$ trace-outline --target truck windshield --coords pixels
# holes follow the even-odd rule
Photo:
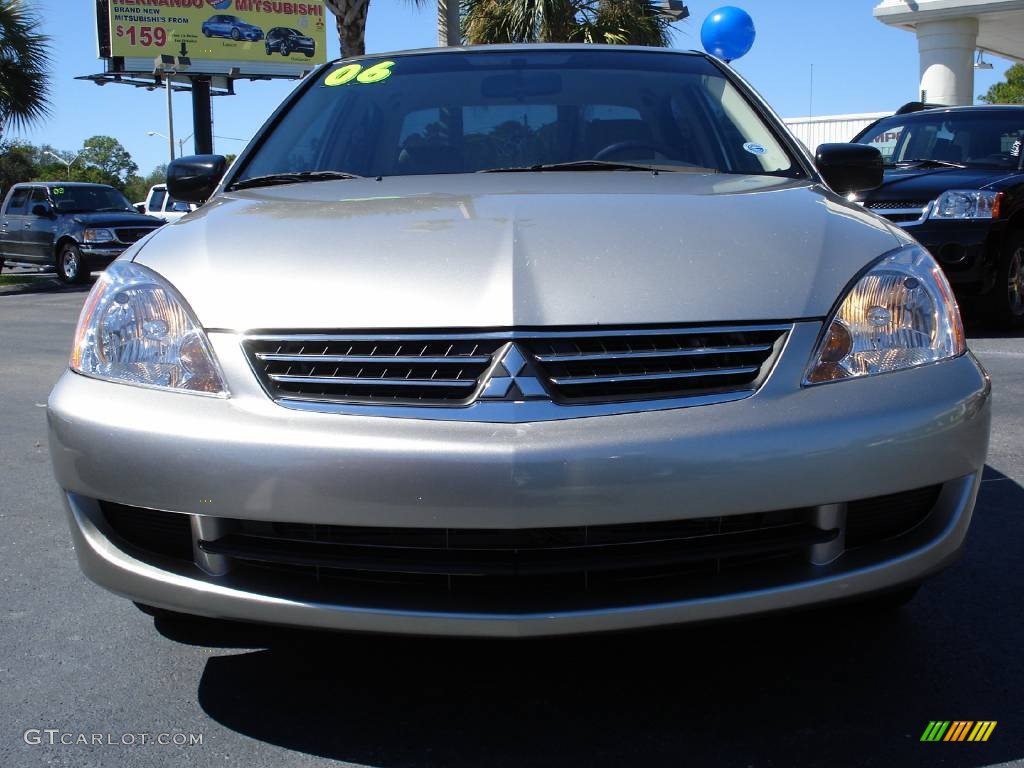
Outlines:
[[[53,187],[50,191],[56,208],[60,213],[81,212],[134,210],[125,196],[113,187],[98,186],[79,186]]]
[[[660,52],[547,49],[532,51],[445,52],[343,61],[324,71],[298,96],[258,145],[233,182],[290,174],[341,172],[368,177],[468,173],[506,169],[541,171],[574,162],[576,171],[625,169],[630,164],[662,170],[803,176],[803,170],[749,101],[714,64],[701,56]]]
[[[1024,109],[1015,110],[978,110],[970,112],[927,111],[885,119],[870,128],[856,140],[860,143],[873,145],[881,151],[884,162],[891,166],[931,163],[956,166],[1003,169],[1015,169],[1020,167],[1022,141],[1024,137]]]

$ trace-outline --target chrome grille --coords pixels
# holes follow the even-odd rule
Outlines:
[[[510,331],[462,333],[250,335],[242,342],[251,364],[269,395],[285,404],[322,403],[333,404],[495,408],[538,398],[557,405],[607,404],[703,397],[716,401],[744,396],[755,391],[772,367],[790,325],[761,325],[757,326],[651,329],[614,329],[566,331]],[[495,377],[511,375],[518,386],[505,386],[510,394],[494,396],[487,386]],[[510,373],[506,369],[513,345],[528,365]],[[525,386],[527,378],[537,386],[536,392]]]
[[[673,330],[532,341],[526,345],[535,356],[555,399],[566,402],[609,402],[641,398],[672,397],[733,391],[753,387],[759,379],[763,366],[771,357],[781,335],[778,330],[718,330],[711,328],[692,331]]]
[[[912,226],[922,223],[927,216],[931,205],[931,201],[914,201],[870,201],[861,204],[892,222],[905,226]]]
[[[271,394],[277,398],[382,404],[466,404],[474,396],[494,354],[505,343],[497,339],[455,339],[420,337],[350,337],[313,336],[306,338],[287,337],[250,339],[246,343],[250,358]]]
[[[862,204],[867,208],[873,210],[902,209],[914,209],[919,210],[930,204],[929,200],[913,201],[895,200],[897,201],[869,201]]]

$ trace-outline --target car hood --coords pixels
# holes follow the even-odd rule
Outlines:
[[[77,213],[73,215],[74,221],[84,226],[97,227],[118,227],[159,226],[163,224],[163,220],[152,216],[125,212],[108,212]]]
[[[165,226],[135,257],[166,277],[185,295],[205,328],[239,329],[463,328],[778,320],[824,316],[852,277],[871,260],[907,239],[894,226],[810,182],[760,176],[633,172],[551,173],[397,177],[298,184],[221,194],[187,218]]]
[[[945,191],[953,189],[980,189],[995,185],[1018,174],[1005,169],[1000,170],[969,168],[964,169],[948,168],[935,168],[913,169],[897,168],[885,170],[883,185],[864,195],[862,199],[866,201],[926,201],[935,199]]]

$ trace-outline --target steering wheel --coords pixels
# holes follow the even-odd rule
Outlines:
[[[616,142],[603,148],[593,156],[593,160],[604,160],[609,156],[628,149],[649,149],[666,157],[670,157],[670,153],[663,146],[641,140],[623,140],[625,141]]]

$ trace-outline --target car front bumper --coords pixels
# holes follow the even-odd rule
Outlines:
[[[83,260],[87,267],[93,270],[103,269],[119,257],[129,246],[125,244],[117,244],[101,246],[96,246],[84,244],[79,246]]]
[[[173,610],[216,617],[348,630],[486,636],[527,636],[625,629],[729,617],[815,604],[914,583],[955,559],[964,541],[987,449],[990,415],[988,378],[972,356],[887,375],[802,389],[800,382],[821,323],[797,323],[775,369],[757,394],[737,402],[660,411],[524,424],[450,422],[299,412],[269,401],[250,370],[236,335],[215,332],[210,336],[232,394],[225,399],[156,391],[99,381],[66,372],[49,399],[50,448],[57,480],[63,490],[79,562],[90,579],[133,600]],[[877,546],[815,554],[782,575],[752,570],[655,601],[536,610],[444,609],[412,599],[385,604],[293,589],[281,582],[243,580],[196,548],[194,563],[143,554],[123,544],[105,523],[98,501],[188,515],[195,535],[208,539],[223,519],[399,528],[522,529],[648,523],[801,508],[824,526],[837,504],[939,484],[942,490],[929,518],[906,534]]]
[[[986,220],[972,221],[942,221],[928,220],[922,224],[907,229],[941,264],[951,284],[961,295],[970,295],[987,292],[992,287],[995,275],[995,262],[1003,230],[1003,222]]]

